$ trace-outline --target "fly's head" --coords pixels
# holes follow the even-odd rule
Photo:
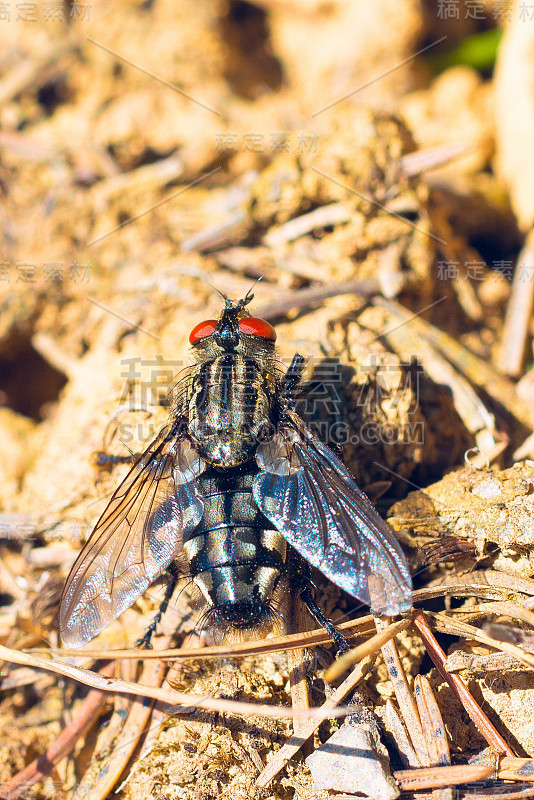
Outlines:
[[[213,356],[241,352],[245,355],[251,346],[258,345],[268,353],[274,351],[274,345],[276,338],[276,331],[267,321],[251,316],[245,307],[252,301],[254,295],[249,292],[244,298],[234,301],[225,297],[225,303],[219,318],[206,320],[195,326],[190,334],[189,340],[198,354],[207,351]]]

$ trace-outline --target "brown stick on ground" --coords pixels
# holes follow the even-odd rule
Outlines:
[[[492,766],[468,765],[462,765],[438,767],[431,767],[418,769],[397,771],[393,773],[396,780],[402,792],[415,791],[420,789],[444,787],[484,780],[490,778],[495,774]]]
[[[513,377],[519,377],[522,371],[526,354],[534,302],[534,285],[533,276],[526,274],[524,270],[531,270],[534,253],[534,230],[530,230],[524,247],[518,257],[514,273],[511,293],[508,303],[503,331],[501,352],[498,364],[502,372]]]
[[[107,699],[101,690],[91,689],[85,699],[80,710],[68,727],[64,729],[57,739],[44,753],[29,764],[12,778],[9,782],[0,787],[0,800],[10,800],[10,798],[18,797],[32,785],[45,777],[53,770],[54,766],[71,752],[79,738],[85,735],[92,726],[96,722]],[[114,662],[109,662],[100,671],[100,676],[111,677],[114,671]]]
[[[427,748],[432,766],[451,766],[450,750],[445,727],[440,711],[430,684],[426,676],[417,675],[414,682],[414,690],[422,724]],[[453,800],[453,791],[451,786],[433,789],[433,800]]]
[[[527,428],[532,430],[534,423],[534,415],[529,405],[517,396],[514,383],[505,377],[487,361],[479,357],[455,339],[396,303],[375,295],[372,301],[374,305],[387,309],[391,316],[391,325],[404,323],[425,341],[431,343],[456,369],[460,373],[474,385],[485,392],[502,407],[503,407]]]
[[[421,637],[431,658],[441,675],[447,682],[458,699],[469,715],[479,731],[493,749],[500,754],[512,757],[515,755],[471,695],[459,676],[449,673],[444,666],[446,655],[435,638],[422,612],[418,610],[414,615],[414,624],[418,630]]]
[[[420,716],[431,766],[440,766],[450,765],[450,755],[444,727],[442,721],[436,725],[437,720],[435,716],[431,716],[431,702],[429,697],[432,693],[428,680],[425,676],[417,675],[414,682],[414,688],[415,696]],[[445,737],[444,742],[438,740]]]
[[[291,691],[292,705],[294,709],[304,710],[310,708],[308,685],[306,670],[306,657],[304,648],[299,648],[287,652],[287,658]],[[306,622],[306,617],[299,595],[292,595],[290,602],[289,629],[292,634],[304,629]],[[298,737],[308,721],[297,717],[293,722],[293,735]],[[308,743],[304,746],[309,751],[304,754],[309,755],[311,751]]]
[[[326,298],[350,294],[355,294],[365,297],[374,296],[380,292],[380,287],[377,279],[371,277],[319,286],[315,286],[297,290],[289,291],[281,295],[280,298],[262,306],[257,311],[258,315],[267,320],[272,320],[284,315],[292,310],[313,308],[321,304]]]
[[[498,778],[504,780],[525,781],[534,783],[534,759],[530,758],[510,758],[506,757],[501,759],[498,767],[497,774]]]
[[[419,761],[423,766],[428,766],[430,762],[416,702],[411,692],[394,639],[391,639],[381,646],[381,650],[391,680],[393,684],[399,707]],[[375,619],[377,631],[383,630],[386,624],[382,619]]]

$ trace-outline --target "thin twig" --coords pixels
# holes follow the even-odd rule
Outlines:
[[[518,257],[512,283],[511,292],[506,312],[503,330],[501,350],[498,365],[503,373],[512,377],[517,377],[522,374],[527,348],[527,343],[530,336],[530,330],[534,300],[534,282],[530,273],[534,257],[534,230],[531,230],[527,237],[525,244]]]
[[[130,191],[145,192],[163,187],[181,177],[184,172],[184,164],[178,155],[174,154],[168,157],[107,178],[95,184],[88,192],[88,203],[98,210],[115,195],[123,195]]]
[[[428,619],[437,630],[441,630],[451,635],[455,635],[474,640],[513,656],[527,666],[534,667],[534,654],[527,652],[522,648],[510,642],[497,639],[492,637],[483,631],[476,627],[457,619],[453,619],[446,614],[438,612],[426,612]]]
[[[457,576],[453,575],[437,579],[429,584],[426,588],[416,595],[418,600],[429,599],[437,595],[425,594],[426,591],[432,592],[434,588],[442,588],[448,593],[450,588],[453,593],[471,588],[475,591],[483,587],[494,588],[518,594],[534,595],[534,580],[497,571],[483,570],[476,570],[463,576]],[[493,599],[504,599],[501,591],[501,598],[497,598],[497,592]]]
[[[283,316],[293,310],[312,308],[322,303],[326,298],[350,294],[368,297],[374,296],[380,292],[379,281],[375,278],[363,278],[365,279],[347,281],[318,287],[310,287],[285,293],[278,299],[257,309],[258,316],[268,320],[273,320]]]
[[[428,753],[430,766],[439,766],[439,757],[436,743],[431,724],[429,711],[423,691],[422,686],[423,677],[419,673],[414,680],[414,693],[421,722],[426,748]]]
[[[398,711],[390,699],[388,698],[386,702],[386,726],[389,733],[394,741],[402,761],[408,767],[420,767],[421,765],[409,737],[404,724]]]
[[[314,720],[325,718],[321,709],[311,709],[307,712],[303,711],[299,712],[287,707],[243,702],[211,697],[202,697],[170,689],[144,686],[137,683],[103,677],[98,673],[64,663],[56,662],[17,651],[0,645],[0,659],[19,664],[36,667],[62,675],[104,692],[125,694],[150,698],[162,701],[173,707],[176,713],[186,713],[192,708],[199,708],[222,713],[264,716],[277,719],[291,719],[304,716]],[[334,709],[329,716],[344,716],[346,709]]]
[[[455,614],[460,614],[464,613],[468,614],[479,615],[487,618],[489,614],[496,614],[504,616],[508,616],[515,620],[520,620],[534,628],[534,612],[518,603],[507,601],[494,601],[480,604],[472,608],[460,609],[455,609]]]
[[[247,221],[247,211],[238,208],[231,212],[224,221],[193,234],[182,242],[180,248],[183,251],[190,252],[195,251],[204,253],[223,248],[228,246],[237,236],[243,229]]]
[[[336,202],[319,208],[290,220],[275,228],[271,228],[263,238],[264,244],[273,247],[293,241],[314,230],[350,221],[353,212],[349,208],[345,207],[340,203]]]
[[[456,650],[446,658],[444,666],[450,672],[457,672],[463,670],[467,670],[473,673],[479,673],[483,674],[494,671],[517,670],[534,670],[534,666],[528,667],[516,658],[506,653],[500,652],[482,655],[467,652],[460,650]]]
[[[202,658],[239,657],[268,654],[274,652],[282,652],[301,647],[312,647],[318,645],[332,644],[331,635],[321,628],[315,630],[275,637],[268,639],[254,640],[230,644],[212,646],[203,648],[202,653]],[[356,620],[352,620],[341,623],[337,626],[347,638],[368,635],[372,635],[376,631],[372,615],[365,615]],[[164,660],[194,659],[199,657],[195,650],[188,648],[174,648],[160,651],[148,650],[143,652],[143,659],[159,658]],[[110,657],[109,650],[63,649],[36,649],[31,652],[64,657],[69,657],[77,655],[94,658]],[[113,650],[113,658],[139,658],[139,651],[135,649]],[[441,595],[438,589],[437,597]],[[100,653],[104,655],[94,655]]]
[[[402,792],[415,791],[421,789],[444,787],[465,784],[485,780],[492,777],[495,769],[491,766],[467,765],[432,767],[399,771],[394,772],[394,776]]]
[[[512,786],[504,784],[496,784],[493,792],[490,787],[485,792],[480,792],[480,789],[476,789],[470,792],[466,790],[457,800],[523,800],[534,797],[534,787],[525,783],[520,786],[519,790]],[[421,797],[418,797],[418,800],[425,800]]]
[[[51,163],[63,165],[65,161],[64,156],[56,151],[44,148],[41,144],[34,141],[25,133],[17,131],[0,131],[0,148],[4,151],[10,151],[14,153],[27,161]]]
[[[454,596],[460,597],[469,596],[492,600],[502,600],[509,596],[510,592],[534,596],[534,580],[495,571],[479,570],[464,576],[452,576],[436,580],[423,589],[416,590],[413,594],[414,603],[441,597]],[[203,648],[202,658],[243,657],[285,651],[299,647],[310,647],[331,643],[331,636],[321,628],[310,631],[265,639]],[[337,626],[349,640],[354,637],[371,636],[376,630],[373,615],[367,615],[342,623]],[[110,658],[110,650],[90,649],[36,648],[26,652],[70,658],[74,656],[95,658]],[[199,656],[190,648],[174,648],[160,651],[156,650],[143,652],[143,659],[153,658],[167,660],[194,659]],[[135,649],[112,650],[113,658],[139,658],[139,651]]]
[[[449,673],[444,666],[446,655],[435,638],[422,612],[416,611],[413,618],[416,627],[423,641],[432,660],[443,678],[449,685],[457,698],[468,713],[478,730],[494,750],[498,753],[509,756],[514,756],[513,752],[492,724],[471,695],[459,676]]]
[[[218,263],[230,270],[253,278],[266,277],[276,281],[278,272],[288,274],[309,281],[317,281],[323,284],[325,277],[324,265],[311,257],[300,254],[287,253],[275,254],[272,249],[264,246],[250,247],[237,246],[219,250],[216,254],[216,259]]]
[[[399,165],[403,172],[409,177],[413,177],[434,169],[437,169],[444,166],[453,160],[477,149],[477,144],[455,143],[426,148],[401,156],[398,160]]]

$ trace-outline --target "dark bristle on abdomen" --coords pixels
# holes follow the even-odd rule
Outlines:
[[[252,484],[258,469],[254,461],[229,469],[209,468],[199,479],[205,502],[204,514],[200,523],[184,542],[184,548],[188,558],[191,577],[208,603],[207,614],[211,625],[222,630],[233,628],[241,630],[257,627],[269,622],[273,611],[273,597],[282,576],[286,574],[286,541],[257,507],[252,496]]]

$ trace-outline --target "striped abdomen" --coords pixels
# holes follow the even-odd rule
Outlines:
[[[256,446],[270,428],[270,420],[274,398],[274,387],[254,359],[237,353],[227,353],[203,364],[194,378],[189,406],[189,432],[196,444],[200,454],[209,464],[229,468],[245,462],[252,457]]]
[[[250,469],[237,468],[224,470],[209,468],[198,480],[205,501],[204,515],[200,523],[184,542],[184,549],[189,560],[190,574],[209,604],[212,621],[218,628],[249,628],[264,621],[269,615],[274,591],[286,569],[286,542],[257,508],[251,494],[251,487],[256,469],[251,461]]]

